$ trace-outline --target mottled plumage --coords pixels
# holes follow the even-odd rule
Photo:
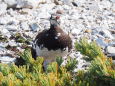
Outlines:
[[[37,55],[38,56],[44,57],[45,60],[49,62],[55,61],[55,59],[57,56],[61,56],[62,57],[67,55],[70,51],[72,47],[72,43],[71,39],[68,34],[65,33],[60,27],[58,20],[59,17],[56,16],[55,18],[53,17],[50,18],[50,28],[47,30],[45,30],[39,33],[38,34],[35,39],[32,47],[32,54],[35,59],[36,59]]]

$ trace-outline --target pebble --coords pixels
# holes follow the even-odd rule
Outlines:
[[[0,15],[4,14],[6,12],[7,6],[5,3],[0,3],[0,8],[3,8],[1,9],[0,10]]]
[[[87,29],[86,28],[85,33],[91,33],[93,31],[91,29]]]
[[[74,28],[76,29],[72,29],[71,34],[75,36],[79,35],[81,31],[82,30],[78,29]]]
[[[8,31],[17,31],[18,27],[14,25],[7,25],[6,28]]]
[[[108,44],[103,40],[99,38],[100,39],[96,39],[97,44],[98,44],[104,49]]]
[[[115,54],[115,47],[109,46],[106,48],[106,52],[110,54]]]
[[[111,31],[105,30],[107,29],[102,29],[100,32],[102,36],[107,37],[111,39],[115,39],[114,38],[110,32]]]
[[[15,8],[15,7],[17,3],[17,1],[15,0],[4,0],[4,1],[7,5],[8,8]]]
[[[29,31],[30,29],[27,21],[25,22],[21,22],[21,26],[20,24],[21,29],[26,30],[24,31]]]
[[[38,31],[39,28],[37,24],[35,23],[34,23],[30,25],[31,30],[34,31]]]
[[[115,0],[109,0],[114,3],[115,3]]]
[[[14,63],[16,60],[16,58],[13,58],[9,56],[0,56],[0,62],[2,63],[6,63],[6,64],[10,63]]]
[[[17,0],[17,4],[16,8],[31,8],[29,9],[33,8],[36,8],[38,5],[38,1],[36,0]]]
[[[10,40],[8,43],[8,45],[13,46],[17,46],[16,42],[14,40]]]
[[[63,14],[63,10],[57,10],[56,13],[59,14]]]

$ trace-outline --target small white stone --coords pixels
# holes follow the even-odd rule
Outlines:
[[[4,28],[4,30],[3,28],[0,32],[3,34],[6,34],[10,32],[8,30]]]
[[[0,20],[0,24],[3,25],[7,24],[8,23],[6,19],[6,18],[1,17]]]
[[[106,48],[107,53],[111,54],[115,54],[115,47],[109,46]]]
[[[2,63],[9,63],[17,61],[16,60],[16,58],[13,58],[9,56],[4,56],[0,57],[1,64]]]
[[[1,7],[0,11],[0,15],[5,13],[7,8],[7,5],[4,3],[0,3],[0,9]]]
[[[110,2],[111,1],[105,0],[104,0],[98,4],[101,11],[102,10],[105,8],[110,9],[112,5]]]
[[[7,43],[11,46],[17,46],[16,42],[13,40],[11,40]]]
[[[75,36],[79,34],[80,34],[81,30],[76,28],[74,30],[73,28],[71,32],[73,36],[74,34]]]
[[[24,30],[30,30],[29,26],[27,22],[22,22],[21,24],[21,28]]]
[[[48,19],[51,15],[46,11],[44,12],[42,12],[38,14],[38,16],[39,18]]]
[[[3,1],[7,4],[8,8],[11,7],[15,8],[16,4],[17,4],[17,0],[5,0]]]

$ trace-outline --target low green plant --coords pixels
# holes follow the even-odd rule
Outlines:
[[[0,64],[0,86],[115,86],[115,64],[113,64],[113,62],[111,58],[107,58],[102,52],[100,47],[94,42],[88,43],[86,39],[82,39],[81,41],[77,42],[76,43],[76,49],[81,52],[85,57],[86,55],[91,63],[91,64],[87,71],[81,70],[76,71],[78,72],[74,72],[74,69],[78,67],[75,66],[77,65],[77,61],[73,58],[68,57],[67,62],[67,63],[64,67],[62,64],[64,60],[60,57],[59,56],[56,60],[56,62],[51,63],[48,65],[46,70],[44,70],[43,65],[44,59],[41,57],[37,57],[36,61],[32,58],[31,51],[27,49],[19,56],[23,59],[24,63],[22,66],[17,66],[14,64]]]
[[[90,61],[97,57],[103,57],[104,55],[102,51],[101,47],[98,46],[95,41],[89,43],[87,39],[86,38],[82,38],[80,41],[75,43],[75,47],[77,51],[79,51],[84,55],[89,57],[88,60],[90,60]]]
[[[86,39],[83,39],[78,42],[76,42],[76,49],[82,53],[83,55],[87,56],[87,57],[91,62],[91,64],[88,70],[88,71],[81,75],[84,76],[79,79],[78,77],[78,81],[83,79],[84,81],[89,83],[89,86],[115,86],[115,64],[113,62],[112,58],[105,56],[101,49],[96,43],[97,42],[93,42],[89,43]]]

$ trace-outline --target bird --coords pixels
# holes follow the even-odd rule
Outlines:
[[[67,54],[71,51],[72,47],[72,42],[71,38],[68,34],[64,32],[62,28],[60,26],[60,20],[59,22],[60,16],[58,16],[60,15],[52,14],[49,20],[50,22],[50,28],[46,30],[42,30],[44,31],[38,33],[38,34],[35,38],[33,42],[31,50],[32,54],[32,56],[35,60],[38,57],[43,57],[44,59],[44,65],[46,65],[52,62],[56,61],[56,57],[62,57],[62,58],[67,55],[69,55]]]

